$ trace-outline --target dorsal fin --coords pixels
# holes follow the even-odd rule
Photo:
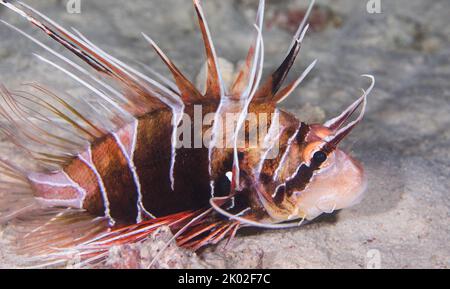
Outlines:
[[[1,0],[0,3],[26,19],[83,61],[97,72],[102,77],[113,80],[122,90],[121,94],[128,102],[122,106],[132,114],[137,115],[144,113],[170,105],[178,96],[172,91],[153,80],[149,81],[149,78],[137,77],[135,71],[131,71],[130,67],[126,66],[121,62],[106,53],[88,41],[81,35],[77,36],[67,30],[35,9],[23,3],[13,4],[7,1]],[[20,32],[60,58],[67,62],[62,56],[44,45],[30,36],[16,28],[16,30]],[[69,64],[74,67],[74,62]],[[79,66],[76,70],[80,71]]]
[[[314,60],[305,70],[298,79],[294,81],[290,84],[285,87],[275,94],[271,101],[274,103],[280,103],[290,96],[290,95],[303,81],[309,73],[314,67],[318,60]]]
[[[239,100],[250,82],[252,63],[256,62],[258,57],[255,53],[256,46],[258,45],[259,39],[258,35],[256,35],[254,42],[251,46],[247,55],[246,61],[245,62],[240,69],[234,82],[231,87],[229,97],[235,99]],[[256,25],[262,33],[264,16],[265,4],[265,0],[260,0],[257,15],[256,21]]]
[[[295,44],[291,48],[288,54],[280,66],[275,70],[258,90],[255,96],[255,100],[264,99],[269,99],[276,95],[281,87],[294,63],[297,56],[300,51],[302,40],[308,28],[308,24],[301,33],[300,38],[296,39]]]
[[[297,87],[309,71],[311,68],[310,66],[298,80],[293,82],[280,92],[280,90],[285,80],[297,57],[301,47],[302,41],[308,29],[309,25],[307,21],[316,1],[312,0],[311,1],[299,26],[295,34],[287,55],[281,65],[275,70],[258,90],[254,98],[255,102],[269,102],[275,104],[283,100]]]
[[[118,116],[110,121],[105,121],[100,115],[87,117],[70,104],[62,97],[41,85],[36,83],[25,84],[23,90],[10,91],[2,86],[0,93],[0,114],[7,122],[0,126],[0,130],[9,140],[31,156],[29,162],[35,161],[39,169],[55,171],[71,161],[73,157],[90,143],[102,137],[115,128],[122,126],[126,120]],[[93,107],[89,106],[90,109],[83,109],[92,115],[98,114]]]
[[[224,94],[224,87],[219,68],[218,60],[214,46],[209,29],[207,23],[200,0],[193,0],[194,5],[198,18],[199,25],[202,33],[203,41],[204,42],[207,61],[207,69],[208,69],[206,85],[206,90],[205,97],[210,98],[220,99]]]
[[[78,153],[82,151],[91,143],[131,121],[135,117],[160,109],[169,107],[177,116],[184,106],[178,91],[156,81],[110,55],[95,45],[74,28],[74,33],[70,32],[43,14],[29,6],[18,1],[13,3],[1,0],[0,3],[24,18],[82,60],[90,68],[95,72],[86,69],[25,32],[3,21],[4,24],[20,33],[65,63],[64,67],[39,55],[35,54],[40,60],[52,66],[76,81],[95,95],[98,102],[95,106],[90,103],[84,108],[85,116],[78,112],[77,106],[88,99],[81,99],[70,98],[74,106],[63,100],[61,92],[55,93],[45,88],[41,85],[30,85],[38,94],[21,91],[10,92],[5,88],[2,92],[3,103],[0,109],[3,116],[10,116],[7,124],[1,127],[4,134],[33,158],[43,170],[58,170],[66,164]],[[57,129],[60,123],[52,121],[55,117],[64,120],[69,129]],[[17,116],[35,116],[35,125],[24,117],[16,121]],[[58,137],[62,130],[69,133],[71,137]],[[38,106],[38,111],[32,109],[33,104]],[[197,99],[201,99],[201,94],[197,92]],[[95,118],[103,115],[102,119]],[[16,129],[21,133],[14,133]]]
[[[203,97],[197,89],[180,71],[175,65],[166,55],[159,47],[150,37],[143,33],[144,38],[147,40],[170,70],[176,82],[177,86],[181,93],[182,98],[184,103],[194,103],[203,101]]]

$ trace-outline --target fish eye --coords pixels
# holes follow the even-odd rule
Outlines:
[[[325,152],[319,150],[314,153],[313,158],[314,162],[318,163],[319,164],[320,164],[326,161],[327,157],[326,153],[323,153]]]

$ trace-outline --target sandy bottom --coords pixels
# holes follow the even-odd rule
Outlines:
[[[303,120],[312,116],[321,120],[335,115],[354,100],[359,93],[356,89],[368,85],[360,81],[359,74],[370,73],[375,75],[378,84],[370,97],[365,120],[346,142],[347,150],[364,163],[369,179],[368,191],[362,203],[350,209],[325,216],[304,227],[280,231],[253,230],[242,232],[227,249],[221,244],[194,255],[171,246],[168,256],[161,259],[159,267],[204,268],[362,268],[371,267],[394,268],[450,268],[450,194],[450,161],[450,45],[449,0],[439,0],[429,3],[419,0],[382,1],[382,14],[367,14],[365,1],[338,0],[320,1],[298,63],[290,77],[295,77],[315,58],[319,59],[318,65],[305,82],[282,106],[295,110]],[[189,1],[179,0],[151,1],[146,0],[122,1],[82,1],[82,14],[68,14],[62,1],[35,0],[32,5],[59,21],[78,28],[106,50],[122,58],[144,62],[166,74],[163,66],[140,35],[141,30],[152,36],[183,70],[194,78],[199,73],[203,60],[200,38]],[[32,57],[31,52],[45,53],[4,26],[0,26],[0,81],[11,87],[18,87],[22,81],[37,80],[63,88],[77,95],[84,93],[75,83]],[[257,0],[223,1],[207,1],[206,10],[219,55],[236,65],[246,56]],[[269,72],[280,62],[289,44],[294,25],[298,20],[299,11],[308,4],[302,0],[283,0],[268,4],[265,37],[266,53],[265,66]],[[139,252],[146,261],[138,266],[147,267],[155,241],[140,248],[125,248],[113,252],[110,267],[126,267],[135,261],[117,262]],[[22,20],[0,7],[0,17],[36,35]],[[0,267],[15,266],[2,258]]]

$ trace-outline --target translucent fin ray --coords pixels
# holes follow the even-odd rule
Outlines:
[[[202,101],[203,97],[199,91],[195,87],[180,71],[173,63],[164,53],[159,47],[150,37],[143,33],[144,38],[147,40],[170,70],[176,82],[177,86],[181,93],[184,103],[193,103]]]
[[[38,11],[27,5],[21,2],[17,1],[18,5],[15,5],[9,2],[1,1],[0,3],[23,17],[47,34],[51,38],[63,46],[82,60],[96,71],[105,76],[113,80],[119,85],[123,91],[123,97],[128,100],[128,106],[125,107],[135,115],[141,114],[151,110],[158,109],[165,106],[165,102],[160,99],[167,97],[163,94],[158,94],[157,89],[145,86],[140,81],[124,70],[123,65],[119,65],[110,56],[71,33],[67,30]],[[71,64],[73,67],[77,68],[80,73],[85,73]],[[103,84],[96,81],[97,84],[104,86]],[[146,109],[143,109],[144,102]],[[38,20],[39,16],[43,20]],[[112,88],[107,85],[107,89]]]
[[[251,73],[252,63],[257,62],[258,55],[256,55],[256,47],[259,41],[259,36],[257,32],[254,42],[250,48],[245,62],[239,71],[235,80],[231,87],[230,92],[230,98],[240,99],[242,94],[244,93],[246,87],[248,82],[255,81],[249,78]],[[256,21],[256,25],[262,33],[263,27],[264,16],[265,6],[265,0],[260,0],[257,15]]]
[[[224,94],[224,87],[219,67],[218,60],[214,46],[211,36],[203,10],[200,0],[193,0],[195,10],[197,14],[199,25],[201,30],[206,53],[207,65],[207,71],[208,69],[206,84],[206,90],[205,97],[213,99],[221,99]]]

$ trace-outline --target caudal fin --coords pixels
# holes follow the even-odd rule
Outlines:
[[[33,196],[32,189],[27,179],[21,169],[15,166],[8,161],[0,158],[0,225],[16,217],[24,214],[37,208],[38,206],[36,201]]]

